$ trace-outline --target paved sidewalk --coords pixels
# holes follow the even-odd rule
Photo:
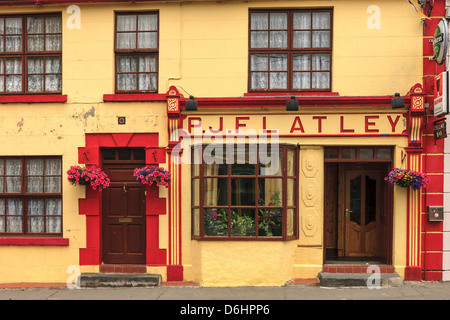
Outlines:
[[[150,300],[155,301],[167,300],[200,301],[241,300],[262,301],[267,300],[355,300],[450,300],[450,282],[410,282],[406,281],[402,287],[384,287],[377,289],[370,289],[366,287],[348,288],[327,288],[316,285],[289,285],[281,287],[244,287],[228,288],[181,286],[164,286],[141,288],[132,288],[128,287],[120,288],[92,288],[70,289],[63,287],[23,288],[6,288],[0,289],[0,300]]]

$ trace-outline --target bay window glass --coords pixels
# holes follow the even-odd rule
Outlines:
[[[60,158],[34,158],[0,158],[0,233],[10,234],[61,234],[62,230],[62,206],[61,187],[62,171]]]
[[[331,10],[320,9],[322,10],[288,10],[284,11],[270,10],[250,11],[250,31],[249,63],[250,67],[249,82],[249,90],[254,91],[331,91],[331,39],[332,14]]]
[[[116,92],[156,92],[158,87],[158,13],[122,13],[116,15],[116,38],[115,42],[116,62]]]
[[[191,186],[192,190],[192,237],[200,239],[273,239],[286,240],[295,238],[297,233],[296,226],[297,218],[297,148],[290,145],[235,145],[209,146],[195,146],[192,151],[196,159],[202,158],[202,162],[193,162]]]
[[[10,93],[19,94],[54,93],[61,93],[62,89],[62,69],[61,65],[62,37],[62,26],[61,15],[50,15],[10,16],[0,16],[0,94],[6,94]]]

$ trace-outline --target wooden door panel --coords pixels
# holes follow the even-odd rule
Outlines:
[[[110,188],[104,190],[103,197],[103,212],[102,216],[103,230],[103,263],[130,264],[145,264],[146,227],[145,210],[145,186],[137,182],[133,176],[133,170],[141,164],[125,164],[115,163],[105,165],[104,170],[111,179]]]

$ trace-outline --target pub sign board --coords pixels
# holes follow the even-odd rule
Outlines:
[[[441,119],[434,122],[434,132],[435,140],[443,139],[447,137],[447,131],[445,118],[443,119]]]
[[[448,98],[449,88],[449,71],[445,71],[435,77],[434,82],[434,117],[440,117],[446,115],[449,111],[449,102]]]

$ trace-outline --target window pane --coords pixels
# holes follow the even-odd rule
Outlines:
[[[342,158],[345,159],[355,159],[356,157],[356,150],[354,149],[342,149]]]
[[[8,74],[21,74],[22,72],[22,59],[20,58],[6,58],[5,61],[5,73]]]
[[[9,34],[21,34],[22,32],[22,18],[5,18],[6,32],[4,33]]]
[[[144,15],[139,15],[138,18],[138,31],[156,31],[158,28],[158,18],[156,14],[148,14]]]
[[[296,72],[294,73],[293,74],[293,88],[296,89],[307,89],[311,88],[311,80],[310,73],[308,72]]]
[[[311,47],[311,32],[309,31],[294,31],[293,43],[293,47],[296,48],[307,48]]]
[[[59,159],[45,159],[45,175],[61,175],[61,160]]]
[[[18,52],[22,50],[22,37],[20,36],[6,36],[5,39],[5,51],[8,52]]]
[[[8,175],[21,175],[22,171],[22,160],[18,159],[6,159],[5,161],[6,169],[5,174]]]
[[[327,159],[335,159],[339,158],[339,150],[334,148],[326,148],[324,157]]]
[[[260,178],[258,185],[258,206],[282,206],[282,198],[283,182],[281,178]]]
[[[233,178],[231,182],[231,205],[236,206],[251,206],[255,205],[255,179],[239,178]]]
[[[295,206],[295,179],[287,179],[287,191],[286,189],[287,197],[287,206]]]
[[[251,48],[267,48],[268,46],[268,32],[264,31],[252,31],[251,34]]]
[[[40,51],[44,51],[44,36],[42,35],[29,35],[27,38],[27,50],[30,51],[36,51],[36,52]]]
[[[157,78],[156,74],[139,74],[139,90],[156,90],[157,88]]]
[[[295,159],[296,161],[296,151],[295,149],[287,148],[287,175],[290,176],[295,176],[296,172],[295,163],[296,165]]]
[[[379,148],[381,149],[377,149],[377,158],[380,159],[390,159],[391,157],[391,149],[385,148]]]
[[[150,55],[146,56],[139,56],[139,71],[142,72],[155,72],[156,70],[157,60],[155,55]]]
[[[266,236],[270,237],[275,236],[282,236],[282,209],[270,208],[260,208],[258,211],[258,236]]]
[[[27,34],[31,34],[44,33],[44,18],[42,17],[28,17],[27,20]]]
[[[4,18],[0,18],[0,34],[4,34]]]
[[[29,75],[27,78],[28,83],[27,86],[27,90],[33,92],[33,91],[40,92],[44,91],[43,85],[44,79],[45,78],[41,75]]]
[[[44,71],[44,65],[43,58],[28,58],[27,61],[27,72],[28,74],[39,73],[43,73]]]
[[[44,215],[44,199],[29,199],[28,202],[28,215]]]
[[[257,159],[256,148],[252,148],[250,149],[243,146],[235,146],[233,156],[233,162],[231,165],[231,175],[256,175],[256,167]]]
[[[118,15],[117,18],[117,31],[136,31],[136,16],[134,15]]]
[[[136,90],[136,75],[134,74],[119,74],[118,77],[118,89],[121,90]]]
[[[119,56],[118,59],[117,67],[117,71],[121,73],[124,72],[136,72],[137,70],[137,64],[136,59],[138,59],[134,56]]]
[[[251,56],[251,70],[254,71],[267,71],[268,69],[268,64],[269,58],[268,60],[268,55],[254,54],[252,55]]]
[[[61,191],[61,178],[59,177],[45,177],[44,180],[44,192],[47,193],[60,193]]]
[[[46,232],[49,233],[61,233],[62,230],[61,217],[46,217]]]
[[[330,47],[330,32],[328,31],[313,31],[312,38],[312,47],[326,47],[324,48]]]
[[[326,89],[330,88],[330,76],[329,72],[313,72],[312,75],[312,86],[313,88],[322,89]]]
[[[251,16],[251,29],[254,30],[267,30],[268,28],[268,13],[252,13]]]
[[[273,70],[280,71],[286,71],[287,69],[287,55],[283,54],[271,54],[270,57],[270,70],[275,71]]]
[[[313,54],[312,57],[312,70],[330,70],[330,55],[328,54]]]
[[[293,70],[298,71],[307,71],[311,69],[311,67],[310,54],[295,54],[293,57]]]
[[[46,214],[49,215],[61,215],[62,213],[62,206],[61,199],[46,199]]]
[[[330,13],[328,12],[313,12],[313,29],[330,29]]]
[[[270,34],[270,47],[273,48],[286,48],[287,46],[287,32],[285,31],[271,31]]]
[[[61,17],[46,17],[45,22],[45,32],[48,33],[61,33],[62,31],[62,21]]]
[[[371,148],[369,149],[360,149],[359,152],[359,158],[362,159],[372,159],[374,155],[373,153],[373,149]]]
[[[266,72],[253,72],[252,74],[251,81],[251,85],[252,89],[267,89],[268,87],[268,73]]]
[[[192,209],[192,234],[196,236],[200,236],[200,218],[199,209]]]
[[[62,89],[62,84],[61,75],[46,75],[45,78],[45,91],[61,91]]]
[[[293,16],[293,28],[296,29],[311,29],[311,14],[309,13],[294,13]]]
[[[295,210],[293,209],[287,209],[286,224],[286,236],[293,236],[294,234],[294,224]]]
[[[228,178],[205,178],[203,181],[203,188],[204,204],[205,206],[226,205],[228,204]]]
[[[231,236],[255,236],[255,209],[232,209],[231,214]]]
[[[62,39],[61,35],[46,35],[45,38],[45,50],[48,51],[61,51],[62,45]]]
[[[142,48],[153,49],[157,48],[157,33],[155,32],[142,32],[138,33],[138,48]]]
[[[286,89],[287,87],[287,72],[276,72],[270,74],[270,88],[273,89]]]
[[[286,30],[287,28],[287,13],[270,13],[270,29],[274,30],[275,29],[282,30]]]
[[[209,208],[204,210],[204,234],[207,236],[228,236],[228,209],[220,208]]]
[[[117,36],[117,48],[120,49],[132,49],[136,48],[136,33],[118,33]]]
[[[62,69],[61,62],[61,58],[59,57],[46,57],[45,62],[45,69],[46,73],[61,73]]]
[[[192,179],[191,187],[192,189],[192,194],[191,205],[194,206],[198,206],[200,205],[199,184],[199,179]]]
[[[7,224],[7,228],[6,232],[15,233],[21,233],[23,229],[22,221],[22,217],[20,216],[14,216],[10,217],[7,217],[6,220]]]
[[[277,176],[281,176],[283,171],[282,169],[283,157],[283,149],[270,146],[265,146],[261,145],[258,151],[259,157],[259,175]]]

